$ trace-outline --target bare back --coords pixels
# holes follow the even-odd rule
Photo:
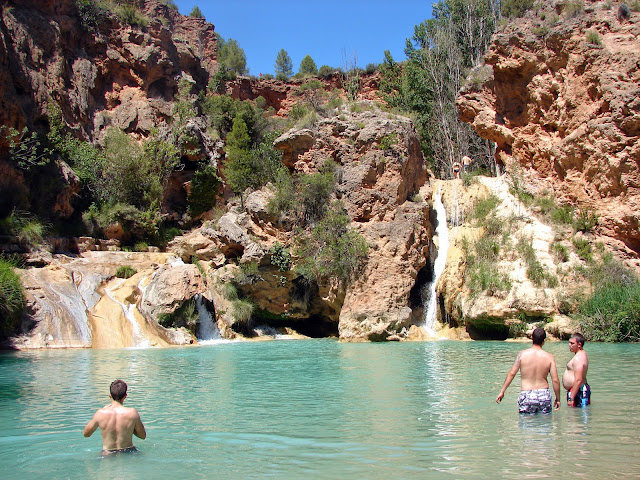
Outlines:
[[[101,433],[103,445],[103,449],[107,451],[124,449],[133,447],[133,443],[132,436],[135,435],[143,440],[146,436],[146,432],[139,415],[136,409],[125,407],[115,401],[111,404],[104,407],[96,412],[93,418],[85,428],[84,435],[88,437],[99,427]]]
[[[547,378],[550,372],[556,372],[557,375],[554,356],[539,348],[532,347],[519,353],[521,381],[521,390],[527,390],[544,389],[549,387]]]

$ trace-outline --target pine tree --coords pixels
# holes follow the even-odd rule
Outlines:
[[[276,78],[281,80],[285,80],[289,78],[292,74],[292,70],[293,66],[292,61],[289,55],[285,49],[281,49],[278,53],[276,58],[274,68],[275,66]]]
[[[310,55],[306,55],[301,61],[299,69],[299,73],[303,75],[317,75],[318,71],[316,64]]]
[[[205,18],[198,6],[194,6],[189,15],[191,17],[195,18],[199,18],[203,19]]]

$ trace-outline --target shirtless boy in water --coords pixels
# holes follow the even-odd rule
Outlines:
[[[590,404],[591,390],[587,382],[588,359],[586,353],[583,349],[585,340],[583,335],[579,333],[575,333],[570,337],[569,344],[569,349],[575,356],[568,362],[562,380],[564,388],[567,390],[567,403],[569,407],[581,407]]]
[[[518,400],[519,413],[550,413],[552,409],[550,392],[547,377],[551,376],[555,397],[554,406],[556,410],[560,408],[560,388],[555,359],[552,354],[545,352],[542,348],[547,333],[541,328],[535,328],[532,337],[533,343],[531,347],[518,353],[516,360],[507,375],[501,390],[495,401],[499,404],[504,396],[506,390],[519,370],[521,375],[521,393]]]
[[[103,454],[107,454],[119,452],[132,452],[137,451],[133,444],[132,438],[134,434],[141,439],[146,439],[146,430],[136,409],[122,406],[127,394],[127,384],[121,380],[115,380],[110,387],[111,404],[97,410],[92,419],[85,427],[83,433],[85,437],[90,437],[99,426],[103,443]]]

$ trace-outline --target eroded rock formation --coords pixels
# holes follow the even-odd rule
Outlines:
[[[458,101],[461,116],[483,137],[497,143],[496,159],[514,172],[516,164],[523,169],[524,182],[533,193],[551,190],[558,200],[585,210],[595,211],[598,217],[598,232],[610,247],[631,264],[639,265],[640,241],[640,51],[638,44],[640,14],[633,12],[627,20],[616,18],[617,4],[613,8],[605,2],[584,1],[584,10],[570,16],[563,12],[564,1],[541,2],[541,8],[510,24],[496,34],[483,65],[473,72]]]

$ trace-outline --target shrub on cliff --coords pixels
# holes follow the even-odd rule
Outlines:
[[[199,314],[197,310],[195,300],[191,299],[186,301],[172,313],[160,314],[158,317],[158,323],[166,328],[178,328],[183,327],[187,328],[190,332],[195,334],[196,327],[199,320]]]
[[[24,294],[24,290],[19,276],[15,273],[14,269],[15,265],[7,260],[0,258],[0,338],[6,338],[15,332],[19,324],[26,305],[26,300]]]
[[[115,276],[119,278],[127,279],[131,277],[137,273],[137,271],[133,268],[129,266],[120,266],[116,271]]]
[[[589,270],[588,275],[594,290],[578,307],[579,317],[583,332],[588,339],[594,341],[620,342],[629,341],[635,342],[640,341],[640,280],[636,274],[617,261],[610,255],[603,255],[603,261]]]
[[[201,169],[196,171],[191,181],[191,189],[188,197],[189,207],[189,212],[193,217],[198,216],[214,207],[216,203],[216,198],[221,181],[216,172],[216,169],[212,166],[208,165]]]
[[[248,188],[257,189],[274,180],[279,169],[283,168],[281,162],[281,153],[272,148],[276,133],[266,134],[264,141],[251,149],[251,142],[246,125],[240,117],[235,117],[232,131],[228,134],[225,148],[227,156],[223,171],[227,183],[236,194],[242,195]]]
[[[533,7],[534,0],[503,0],[502,5],[502,15],[505,17],[522,17],[527,11]]]
[[[368,255],[368,246],[363,236],[356,230],[349,226],[349,219],[341,202],[334,202],[328,210],[324,218],[316,223],[309,233],[298,235],[294,253],[298,260],[295,271],[309,281],[321,282],[330,278],[335,278],[342,281],[348,281],[362,266]]]
[[[292,217],[294,222],[303,227],[311,224],[321,219],[325,214],[329,200],[335,189],[337,170],[337,164],[328,158],[317,173],[296,175],[292,177],[286,169],[278,171],[274,183],[274,196],[268,201],[267,210],[272,215],[282,215]]]
[[[203,19],[205,18],[202,12],[198,6],[194,6],[189,14],[190,17],[194,18],[198,18]]]

